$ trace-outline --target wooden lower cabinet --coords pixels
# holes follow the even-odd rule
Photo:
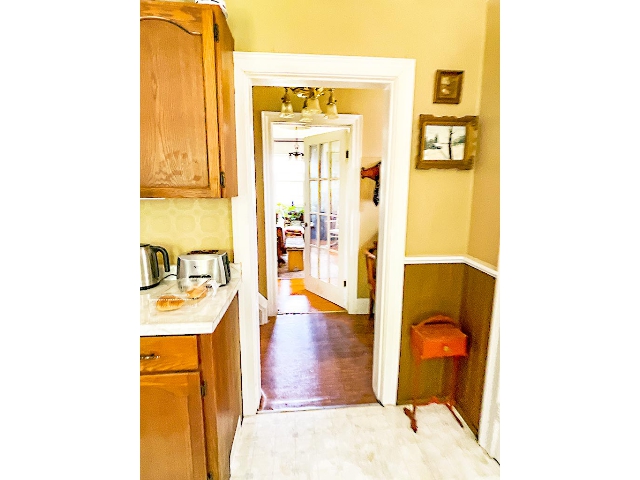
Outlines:
[[[199,372],[149,375],[140,375],[140,465],[141,479],[174,480],[206,479],[206,459],[202,405]]]
[[[238,297],[236,295],[213,334],[174,336],[141,337],[140,364],[140,438],[141,480],[183,480],[230,479],[230,453],[237,425],[242,415]]]
[[[211,445],[207,452],[209,464],[212,469],[214,479],[230,479],[230,455],[232,444],[239,420],[242,416],[241,382],[240,367],[239,316],[237,295],[230,305],[223,319],[213,333],[209,335],[200,335],[198,339],[201,361],[201,373],[207,384],[209,390],[203,399],[204,403],[204,416],[207,445]]]

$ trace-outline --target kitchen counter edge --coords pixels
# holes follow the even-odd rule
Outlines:
[[[230,264],[231,270],[231,279],[227,285],[219,287],[216,294],[211,300],[216,302],[216,308],[214,313],[205,320],[201,319],[190,321],[155,323],[143,322],[141,314],[140,337],[176,335],[185,335],[208,334],[213,333],[228,309],[233,299],[239,290],[241,279],[241,268],[239,264]]]

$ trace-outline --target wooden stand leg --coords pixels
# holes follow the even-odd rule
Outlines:
[[[457,421],[461,428],[463,428],[463,426],[461,422],[454,412],[453,410],[453,406],[447,403],[446,405],[449,410],[456,421]]]
[[[426,404],[435,403],[444,404],[449,410],[452,415],[461,428],[464,428],[462,422],[455,413],[453,409],[455,402],[455,398],[459,365],[459,357],[452,357],[453,365],[452,383],[449,396],[444,402],[433,396]],[[419,367],[419,361],[416,361],[413,366],[412,375],[412,410],[406,407],[402,408],[406,416],[410,419],[411,423],[410,424],[412,429],[416,434],[418,429],[417,425],[416,410],[417,404],[416,400],[417,396],[417,391],[416,372]]]
[[[409,417],[412,430],[416,433],[418,429],[417,425],[416,412],[416,402],[417,392],[416,371],[419,366],[419,361],[415,361],[413,366],[412,373],[412,403],[413,409],[411,410],[405,406],[403,409],[404,413]]]
[[[416,432],[417,434],[417,428],[416,411],[415,413],[416,408],[415,401],[413,404],[413,410],[408,409],[410,408],[404,407],[403,409],[404,413],[410,418],[410,423],[411,427],[415,434]]]
[[[453,357],[453,374],[452,376],[453,380],[453,384],[451,388],[450,396],[446,404],[447,407],[462,429],[463,427],[461,422],[454,412],[453,407],[455,403],[455,398],[457,382],[459,363],[459,357],[455,356],[457,357]]]

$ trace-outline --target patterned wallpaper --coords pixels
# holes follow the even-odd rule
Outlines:
[[[228,251],[231,262],[233,259],[233,248],[231,209],[231,199],[200,199],[183,198],[179,199],[140,199],[140,243],[147,243],[161,246],[167,249],[170,259],[170,264],[175,265],[178,255],[194,250],[217,249]]]

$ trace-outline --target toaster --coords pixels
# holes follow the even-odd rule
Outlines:
[[[207,279],[211,279],[221,286],[229,284],[231,274],[228,253],[217,250],[201,250],[199,251],[194,251],[178,256],[177,263],[177,276],[178,280],[185,279],[195,279],[200,278]]]

